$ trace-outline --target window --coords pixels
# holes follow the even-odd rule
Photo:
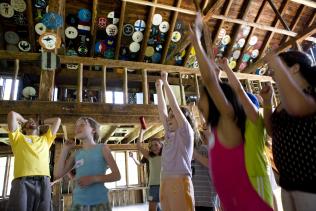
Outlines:
[[[111,91],[107,91],[106,94],[106,103],[111,103],[112,105],[114,101],[114,104],[123,104],[124,102],[123,92],[114,91],[116,92]]]
[[[113,101],[113,92],[111,91],[106,91],[106,103],[111,103],[112,105]]]
[[[12,78],[4,78],[0,77],[0,100],[10,100],[11,86],[13,82]],[[15,86],[14,98],[12,99],[16,100],[17,99],[17,95],[19,83],[19,80],[17,80]]]
[[[118,181],[110,183],[105,183],[105,186],[109,189],[124,187],[134,185],[139,185],[139,171],[138,173],[139,168],[138,167],[130,157],[129,157],[127,152],[121,151],[113,151],[112,154],[121,174],[121,179]],[[134,157],[137,157],[137,152],[133,152]],[[106,172],[107,175],[111,172],[109,168]]]
[[[8,197],[10,193],[11,187],[11,183],[13,179],[14,163],[14,157],[10,156],[5,156],[7,157],[0,157],[0,198]],[[6,176],[7,175],[9,176]]]
[[[128,171],[128,184],[131,185],[138,185],[139,183],[138,167],[132,159],[132,158],[128,156],[128,167],[127,165]],[[137,152],[131,152],[133,153],[133,157],[135,158],[139,157],[137,155]]]

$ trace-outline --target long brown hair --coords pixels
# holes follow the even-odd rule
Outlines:
[[[76,121],[82,120],[90,125],[95,131],[95,134],[94,132],[93,137],[95,142],[99,142],[101,137],[100,136],[100,127],[101,125],[94,119],[90,117],[81,117]]]

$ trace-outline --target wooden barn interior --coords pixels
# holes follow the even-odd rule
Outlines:
[[[146,204],[147,176],[145,167],[137,167],[128,155],[131,151],[138,159],[142,158],[135,145],[140,129],[139,117],[143,116],[146,120],[145,145],[151,137],[164,137],[164,130],[158,115],[155,82],[160,76],[161,70],[169,73],[169,81],[180,105],[192,107],[198,123],[199,119],[198,110],[194,105],[199,97],[199,87],[202,83],[199,68],[191,42],[189,29],[194,23],[197,7],[200,7],[209,27],[212,43],[210,47],[218,57],[228,57],[230,67],[235,71],[240,81],[248,92],[258,94],[263,83],[272,81],[275,93],[274,104],[279,104],[278,91],[262,58],[271,50],[278,52],[295,49],[309,53],[315,62],[316,54],[316,2],[312,0],[196,0],[40,0],[0,0],[0,167],[0,210],[4,210],[9,196],[13,172],[14,157],[8,140],[7,114],[13,110],[25,116],[41,120],[51,117],[61,117],[62,123],[50,152],[51,172],[55,169],[64,140],[74,138],[74,126],[77,119],[82,116],[91,116],[101,123],[102,136],[100,143],[108,144],[121,172],[121,180],[107,185],[110,190],[110,203],[115,208],[124,207],[139,204]],[[52,187],[52,197],[54,210],[68,210],[71,205],[72,182],[65,176],[62,181]],[[62,17],[62,24],[56,29],[45,29],[44,20],[46,15],[51,13],[58,14]],[[56,48],[49,50],[44,48],[43,37],[44,33],[54,33],[57,37]],[[51,68],[47,68],[47,52],[58,56],[50,58]],[[225,81],[226,75],[221,72],[221,78]]]

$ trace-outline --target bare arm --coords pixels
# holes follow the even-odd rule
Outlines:
[[[288,67],[284,63],[279,56],[273,54],[268,56],[266,60],[271,68],[274,70],[275,79],[278,87],[282,103],[282,105],[287,112],[293,115],[298,116],[302,116],[311,114],[316,112],[316,100],[312,97],[304,93],[298,85],[293,79],[289,72]]]
[[[270,137],[272,134],[272,125],[271,120],[272,112],[272,108],[273,102],[272,104],[273,94],[273,89],[271,83],[264,85],[261,91],[260,92],[260,96],[261,96],[263,100],[264,116],[264,124],[267,132]]]
[[[61,123],[61,119],[57,117],[56,118],[52,118],[46,119],[44,120],[44,124],[46,124],[50,126],[53,136],[54,135],[56,134],[59,128]]]
[[[109,166],[111,170],[111,173],[106,175],[99,175],[93,177],[95,177],[94,181],[98,183],[113,182],[117,181],[121,179],[121,176],[117,165],[114,159],[108,146],[106,145],[104,145],[103,150],[103,155]]]
[[[156,81],[156,86],[158,102],[158,108],[160,120],[162,121],[165,130],[167,130],[168,129],[167,122],[168,113],[165,100],[163,94],[162,86],[163,84],[161,80],[160,79]]]
[[[199,63],[200,68],[199,68],[205,85],[215,104],[221,115],[226,116],[230,118],[234,118],[234,111],[231,105],[226,98],[219,84],[218,78],[216,74],[216,66],[215,62],[210,60],[205,53],[202,47],[200,39],[202,23],[202,19],[200,14],[198,12],[197,17],[195,22],[196,24],[194,32],[192,30],[192,39],[194,47],[196,52],[196,56]]]
[[[27,120],[23,118],[23,116],[16,112],[12,111],[10,113],[9,111],[7,118],[8,124],[8,128],[10,132],[14,132],[18,128],[19,124],[27,122]]]
[[[179,126],[180,127],[182,127],[183,126],[186,119],[181,110],[176,99],[176,98],[173,93],[167,79],[168,74],[166,72],[162,72],[162,78],[166,92],[166,94],[168,98],[170,107],[172,111]]]
[[[234,90],[238,97],[243,107],[248,118],[254,123],[256,123],[258,119],[259,115],[258,109],[256,107],[249,98],[246,93],[242,85],[234,73],[228,65],[228,61],[227,58],[223,58],[225,59],[219,59],[219,65],[226,74],[228,78],[229,82],[229,83]]]
[[[202,155],[195,149],[194,148],[193,154],[193,158],[203,165],[204,167],[208,168],[208,158]]]
[[[54,173],[54,178],[57,179],[61,178],[69,172],[74,167],[75,163],[75,161],[74,154],[70,155],[70,156],[68,159],[67,158],[68,154],[74,146],[74,141],[71,141],[67,140],[64,145],[57,164],[57,169]],[[66,158],[67,160],[66,162]]]
[[[143,147],[142,148],[141,142],[143,142],[143,137],[145,130],[141,129],[139,134],[139,138],[137,140],[137,146],[138,150],[142,153],[145,158],[148,159],[149,157],[149,151],[147,150]]]
[[[129,155],[136,165],[141,167],[142,166],[145,164],[141,163],[136,159],[134,157],[132,152],[131,151]]]

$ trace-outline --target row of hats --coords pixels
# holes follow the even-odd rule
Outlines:
[[[102,16],[98,17],[97,26],[97,39],[100,40],[95,43],[95,54],[103,57],[109,59],[113,59],[115,54],[115,42],[116,44],[115,36],[116,36],[118,32],[118,28],[117,26],[119,22],[119,15],[116,11],[112,11],[108,13],[106,17]]]
[[[10,3],[5,3],[7,2],[0,3],[0,15],[5,18],[13,18],[15,24],[22,26],[28,25],[27,24],[27,20],[24,14],[25,11],[27,6],[24,0],[11,0]]]

